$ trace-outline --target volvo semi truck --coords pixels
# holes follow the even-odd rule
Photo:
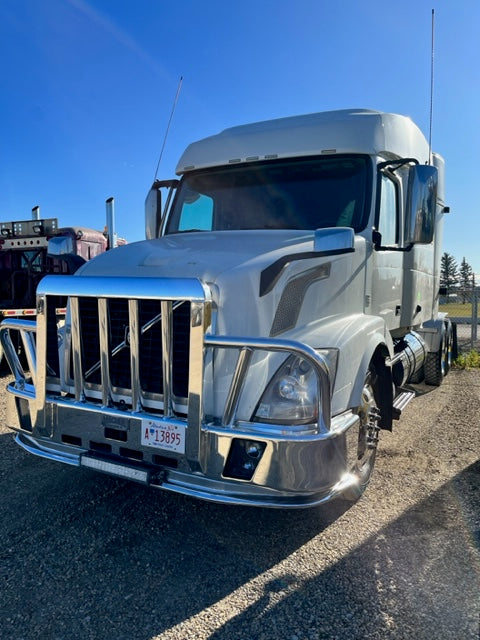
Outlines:
[[[440,385],[451,363],[452,325],[438,309],[440,265],[444,204],[444,163],[409,117],[360,108],[283,118],[230,128],[190,145],[179,159],[175,179],[154,181],[145,201],[146,239],[100,255],[70,276],[47,275],[37,287],[36,320],[7,319],[1,324],[0,335],[15,380],[8,385],[7,419],[19,445],[34,454],[81,468],[94,470],[173,492],[224,503],[276,507],[308,507],[339,497],[357,498],[370,480],[381,431],[390,429],[415,393],[413,383]],[[12,345],[12,335],[21,335],[29,365],[23,368]],[[56,322],[55,301],[60,296],[68,300],[65,322]]]

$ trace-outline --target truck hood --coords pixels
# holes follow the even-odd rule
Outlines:
[[[197,277],[209,283],[214,282],[221,273],[249,263],[252,259],[269,263],[287,253],[296,252],[313,248],[313,233],[311,232],[271,231],[224,231],[222,232],[190,232],[161,237],[162,238],[134,243],[103,254],[94,264],[88,262],[81,271],[82,275],[120,275],[155,277]]]
[[[353,254],[323,257],[313,253],[314,233],[310,231],[286,230],[257,230],[251,231],[195,232],[166,236],[158,239],[129,244],[108,252],[85,264],[77,273],[86,276],[194,277],[209,285],[217,315],[216,333],[241,336],[258,336],[279,335],[294,328],[300,323],[305,324],[317,317],[328,315],[329,306],[340,298],[329,284],[333,263],[350,263],[342,269],[346,278],[353,273],[351,261]],[[345,281],[337,270],[335,281]],[[321,293],[322,313],[317,313]],[[317,289],[317,295],[310,296],[312,286]],[[308,288],[308,304],[303,303]]]

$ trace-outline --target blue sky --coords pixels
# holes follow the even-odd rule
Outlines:
[[[446,199],[452,210],[445,224],[444,248],[459,261],[464,257],[480,275],[478,184],[477,158],[480,146],[480,0],[404,0],[400,4],[373,0],[184,0],[175,4],[168,0],[0,0],[0,58],[2,87],[0,105],[0,220],[29,219],[32,206],[40,204],[42,217],[58,217],[62,225],[79,224],[103,229],[106,198],[114,195],[118,234],[132,241],[144,238],[143,201],[152,181],[180,77],[183,81],[158,177],[172,178],[178,157],[189,142],[237,124],[295,114],[349,107],[362,107],[407,114],[429,135],[431,11],[435,8],[435,60],[433,149],[445,156],[447,167]]]

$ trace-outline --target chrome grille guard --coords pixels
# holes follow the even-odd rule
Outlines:
[[[98,330],[100,353],[94,368],[99,369],[101,380],[101,396],[94,406],[95,410],[106,412],[111,404],[112,390],[109,359],[115,349],[125,348],[125,344],[109,345],[107,301],[111,299],[128,300],[128,341],[131,384],[130,388],[131,413],[148,413],[148,407],[144,407],[140,378],[139,342],[142,334],[150,328],[139,324],[139,302],[143,300],[158,300],[160,312],[154,320],[162,325],[163,419],[177,419],[173,405],[172,382],[172,313],[181,300],[190,303],[189,366],[188,382],[187,423],[197,435],[205,427],[203,416],[204,356],[207,349],[221,349],[238,350],[238,355],[227,396],[221,422],[222,427],[230,428],[234,426],[240,398],[253,354],[257,351],[277,352],[298,355],[308,360],[316,372],[320,402],[318,431],[323,433],[330,429],[331,393],[328,367],[323,356],[307,345],[290,340],[218,336],[206,333],[211,329],[211,297],[209,288],[198,279],[188,278],[66,276],[48,276],[41,281],[37,294],[37,321],[6,319],[0,325],[0,341],[16,381],[7,388],[12,394],[29,400],[32,423],[43,435],[49,433],[47,401],[85,405],[89,403],[85,380],[86,374],[82,357],[82,337],[79,298],[96,298],[98,307]],[[65,393],[65,379],[52,394],[54,376],[47,366],[48,328],[50,298],[61,296],[69,299],[69,318],[64,338],[71,346],[72,359],[65,348],[64,372],[72,368],[73,387]],[[26,376],[10,337],[10,331],[20,331],[31,378]]]

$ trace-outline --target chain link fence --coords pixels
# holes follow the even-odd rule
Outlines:
[[[456,289],[454,293],[440,297],[440,311],[447,312],[452,322],[456,324],[457,329],[458,352],[464,352],[474,349],[480,350],[480,338],[478,310],[478,303],[480,296],[480,288],[471,288],[469,289]]]

